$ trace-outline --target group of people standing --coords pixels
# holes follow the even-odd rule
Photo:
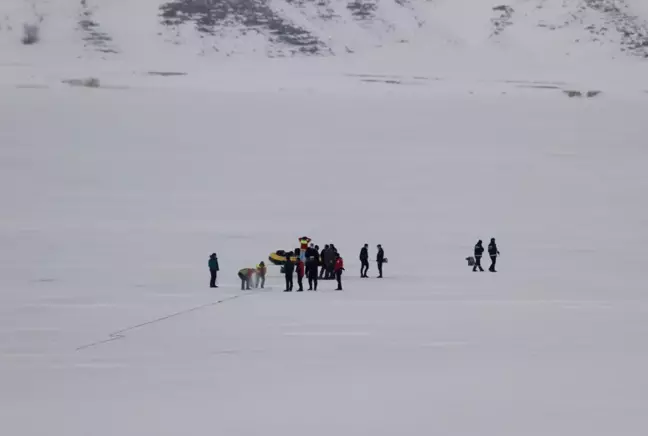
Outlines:
[[[364,244],[360,252],[359,259],[361,262],[361,278],[368,278],[369,263],[368,244]],[[386,261],[384,251],[381,244],[377,244],[377,250],[376,261],[378,269],[379,274],[376,278],[383,278],[383,265]]]
[[[283,292],[292,292],[294,287],[293,276],[297,275],[298,292],[304,291],[303,282],[305,276],[308,280],[309,287],[307,291],[318,291],[318,280],[329,280],[334,279],[338,282],[336,290],[342,291],[342,275],[345,270],[343,259],[334,244],[327,244],[320,253],[319,247],[311,243],[309,238],[300,238],[301,246],[293,252],[286,253],[281,272],[285,275],[286,288]],[[256,288],[264,288],[267,268],[263,260],[254,268],[242,268],[238,273],[241,283],[241,290],[250,290],[252,285]],[[483,241],[479,239],[474,248],[474,263],[470,259],[469,264],[473,266],[473,272],[479,271],[484,272],[481,262],[484,252]],[[211,253],[208,263],[210,273],[210,288],[218,288],[216,283],[219,265],[216,253]],[[491,238],[487,251],[491,261],[489,272],[496,272],[496,266],[497,258],[500,254],[495,238]],[[361,263],[361,278],[368,278],[369,262],[368,244],[364,244],[360,252],[359,259]],[[376,278],[383,278],[383,264],[388,262],[382,247],[379,243],[377,247],[376,261],[379,274]]]
[[[298,288],[295,292],[300,292],[304,291],[303,284],[303,278],[307,277],[309,286],[308,291],[317,291],[319,279],[329,280],[334,277],[337,281],[337,286],[336,290],[342,291],[342,274],[345,269],[343,259],[337,250],[334,245],[326,245],[320,254],[318,246],[311,244],[304,249],[300,247],[291,252],[286,254],[286,261],[283,263],[282,270],[285,276],[286,286],[285,292],[292,292],[294,287],[293,282],[293,277],[295,273],[297,274]],[[321,263],[321,269],[318,275],[318,268]],[[297,259],[294,263],[292,260],[293,257]]]
[[[238,276],[241,280],[241,290],[250,290],[252,285],[256,288],[264,288],[267,269],[265,264],[262,260],[255,268],[244,268],[238,271]],[[209,258],[208,263],[208,267],[210,271],[210,288],[218,288],[216,282],[219,269],[219,265],[218,258],[216,253],[212,253]]]
[[[479,269],[482,273],[484,270],[481,265],[481,259],[485,250],[484,249],[482,240],[479,240],[474,248],[474,254],[475,262],[473,266],[473,272],[475,272]],[[497,272],[495,268],[497,257],[500,253],[496,244],[495,238],[491,238],[490,242],[488,246],[488,253],[491,260],[491,264],[489,268],[489,272]]]
[[[318,246],[311,243],[311,238],[301,236],[299,248],[295,248],[293,252],[283,253],[285,255],[281,270],[285,277],[286,288],[283,292],[292,292],[294,288],[293,278],[297,275],[298,292],[304,292],[303,280],[305,276],[308,281],[308,291],[318,291],[318,280],[337,280],[337,291],[342,291],[342,275],[345,270],[343,258],[334,244],[328,244],[320,251]],[[264,288],[267,268],[263,260],[254,268],[244,268],[238,271],[238,276],[241,281],[241,290],[248,290],[252,287],[259,288]],[[217,288],[216,280],[219,269],[218,259],[216,253],[211,253],[208,263],[210,274],[210,288]],[[368,244],[364,244],[359,256],[361,263],[361,278],[368,278],[369,263]],[[387,262],[382,246],[378,243],[376,261],[379,273],[378,278],[383,278],[383,264]]]

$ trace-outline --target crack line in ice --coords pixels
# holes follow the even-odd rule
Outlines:
[[[124,338],[127,337],[123,333],[139,328],[166,320],[195,311],[220,304],[232,300],[242,297],[243,295],[236,295],[224,299],[194,307],[186,310],[181,311],[168,315],[130,327],[114,332],[109,334],[109,338],[104,340],[98,341],[78,347],[75,351],[79,351],[96,346]],[[248,296],[253,294],[244,294]]]

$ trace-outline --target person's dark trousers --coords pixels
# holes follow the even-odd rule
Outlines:
[[[332,265],[330,265],[327,270],[326,279],[332,279],[334,276],[334,266]]]
[[[362,261],[361,272],[361,276],[362,278],[366,278],[369,267],[369,265],[368,261]]]
[[[303,276],[299,275],[297,277],[298,281],[298,285],[299,287],[297,291],[300,292],[304,291],[303,290]]]
[[[493,272],[497,272],[495,270],[497,256],[490,256],[491,262],[491,266],[489,267],[489,271]]]
[[[383,274],[382,268],[383,264],[383,262],[377,262],[377,266],[378,268],[379,274],[378,278],[382,278]]]
[[[479,270],[483,272],[484,271],[481,265],[481,256],[475,256],[475,264],[473,268],[473,271],[476,272],[477,270],[478,267],[479,269]]]
[[[324,277],[324,275],[326,271],[326,267],[327,266],[323,265],[322,264],[319,276],[320,279],[323,279]]]
[[[335,274],[338,286],[337,290],[342,290],[342,282],[341,284],[342,271],[340,270],[341,271],[336,271]]]
[[[210,269],[210,276],[211,274],[210,283],[210,287],[213,288],[217,287],[216,284],[217,274],[217,270],[215,269]]]
[[[265,276],[257,276],[256,283],[258,289],[259,285],[263,290],[265,283]]]
[[[246,286],[247,278],[242,274],[238,274],[238,275],[241,280],[241,290],[244,290]]]
[[[317,291],[318,283],[318,279],[317,275],[312,275],[308,277],[309,286],[309,290],[313,290]]]
[[[292,291],[293,287],[293,278],[292,274],[287,274],[285,275],[286,283],[286,291]]]

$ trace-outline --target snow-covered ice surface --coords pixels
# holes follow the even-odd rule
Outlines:
[[[534,83],[450,83],[410,79],[411,83],[364,82],[357,76],[306,77],[270,88],[263,80],[222,90],[191,78],[113,79],[125,87],[86,89],[69,87],[43,74],[37,88],[17,88],[5,77],[0,106],[0,433],[15,436],[307,435],[644,436],[648,430],[648,303],[645,280],[645,252],[648,245],[646,150],[648,96],[636,89],[580,100]],[[347,263],[344,292],[334,292],[332,282],[321,282],[319,293],[284,294],[278,268],[271,267],[268,291],[239,292],[236,271],[265,259],[272,250],[293,248],[302,234],[339,247]],[[464,260],[477,239],[497,238],[502,253],[498,274],[471,273]],[[389,262],[383,280],[359,280],[358,250],[364,242],[384,245]],[[220,289],[208,290],[207,255],[218,251],[221,263]]]

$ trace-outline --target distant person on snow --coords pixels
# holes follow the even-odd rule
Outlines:
[[[217,274],[219,270],[219,266],[218,259],[216,253],[212,253],[209,258],[208,265],[210,272],[210,288],[215,288],[219,287],[216,284]]]
[[[326,269],[325,279],[329,279],[333,278],[334,270],[336,259],[336,255],[337,251],[334,246],[330,245],[324,256],[324,261]]]
[[[256,272],[256,268],[243,268],[238,272],[238,276],[241,280],[241,290],[251,290],[250,285],[253,278]]]
[[[327,270],[327,264],[325,259],[327,258],[330,248],[328,244],[327,244],[321,252],[319,261],[320,261],[321,268],[319,276],[320,279],[324,279],[325,275],[325,273]]]
[[[376,246],[378,250],[376,258],[377,265],[379,273],[378,278],[383,278],[383,274],[382,267],[386,260],[384,253],[384,251],[380,243]]]
[[[286,260],[283,265],[286,284],[286,288],[283,292],[292,292],[293,288],[293,277],[295,265],[291,260],[293,253],[287,253]]]
[[[361,278],[368,278],[369,261],[368,248],[368,244],[364,244],[363,249],[362,247],[359,257],[360,262],[361,260]]]
[[[254,287],[263,289],[265,284],[265,279],[267,271],[267,267],[263,261],[262,261],[257,265],[256,276],[256,283]]]
[[[338,291],[342,291],[342,285],[341,280],[342,274],[345,269],[344,268],[343,258],[338,254],[336,254],[336,259],[334,267],[335,275],[335,276],[337,280],[338,287],[335,289]]]
[[[306,268],[306,276],[309,277],[310,273],[309,269],[308,268],[309,259],[313,257],[318,257],[319,253],[315,246],[311,243],[309,247],[306,250],[305,260]]]
[[[299,288],[298,286],[297,292],[303,292],[303,278],[305,274],[305,264],[302,260],[298,258],[297,261],[296,265],[296,269],[298,284]]]
[[[491,238],[488,248],[488,252],[491,260],[491,266],[489,267],[489,271],[492,272],[497,272],[495,269],[496,262],[497,258],[500,254],[494,238]]]
[[[313,253],[314,255],[316,266],[319,266],[321,263],[320,250],[319,245],[315,245]],[[317,267],[315,270],[315,274],[317,277]]]
[[[317,291],[318,283],[318,257],[311,257],[307,259],[306,266],[308,280],[309,286],[308,291]]]
[[[481,259],[483,255],[484,249],[482,240],[479,240],[475,246],[474,249],[474,254],[475,262],[473,266],[473,272],[476,272],[478,267],[481,272],[483,272],[484,271],[481,265]]]

